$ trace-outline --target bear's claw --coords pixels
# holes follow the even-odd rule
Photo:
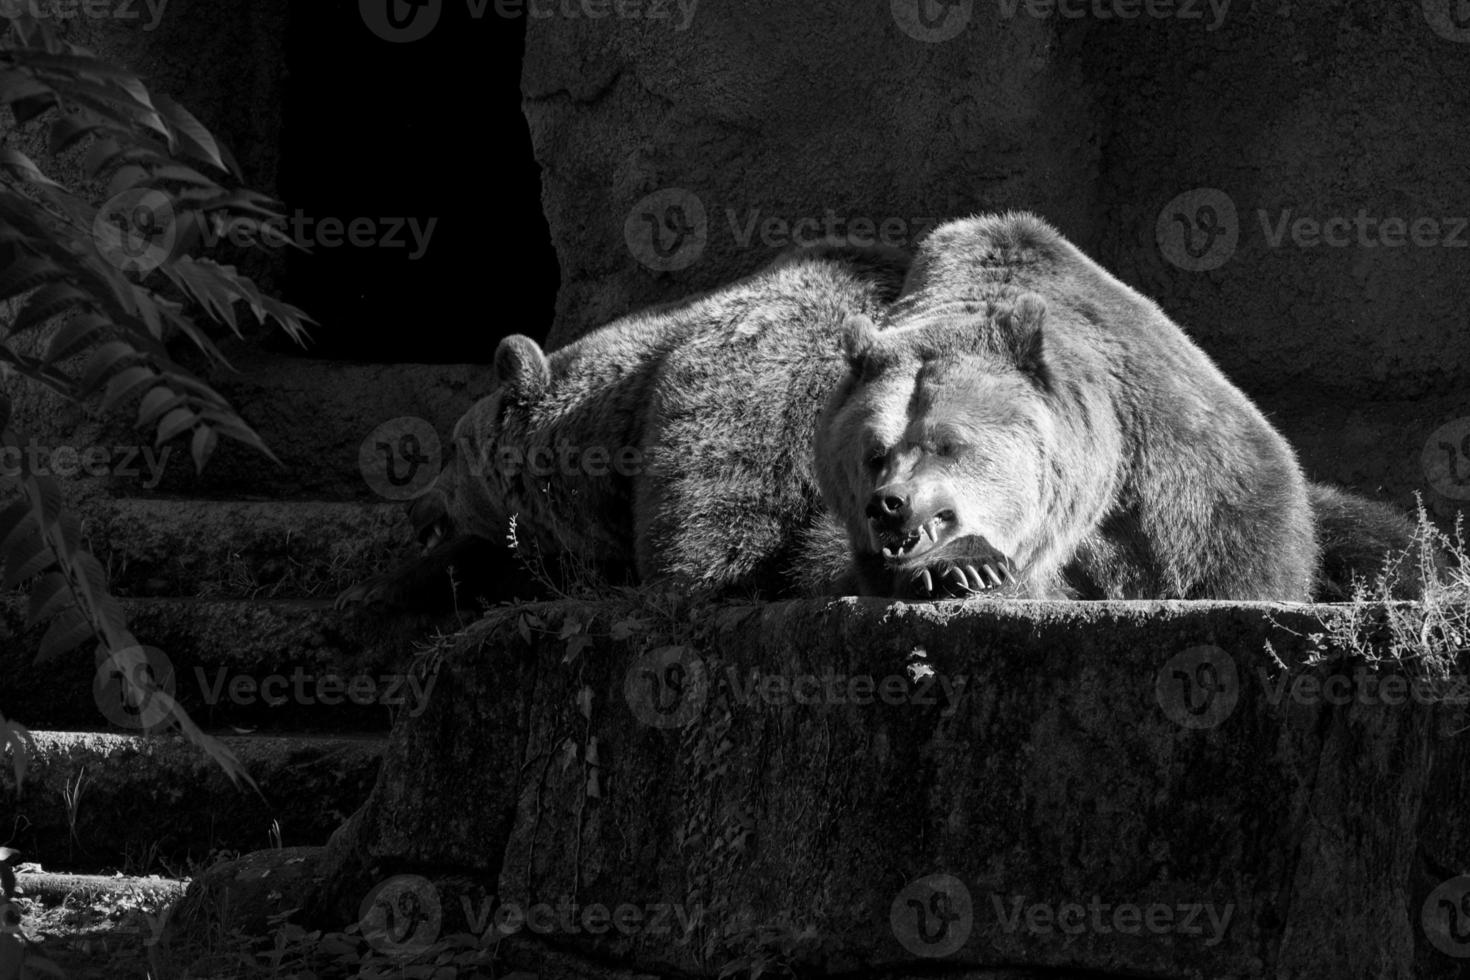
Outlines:
[[[941,566],[919,568],[913,573],[911,582],[914,591],[919,598],[935,598],[964,597],[991,591],[1016,583],[1016,577],[1007,561],[979,565],[950,563]]]

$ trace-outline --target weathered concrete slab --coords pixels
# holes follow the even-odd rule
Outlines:
[[[0,770],[0,813],[6,814],[7,845],[22,851],[24,857],[50,867],[161,870],[160,859],[177,868],[187,868],[189,860],[206,861],[214,851],[254,849],[270,845],[273,822],[278,820],[282,842],[318,844],[366,798],[377,772],[384,740],[368,736],[305,737],[224,736],[221,742],[235,754],[260,788],[258,794],[247,786],[235,788],[216,764],[182,738],[88,733],[34,732],[34,747],[19,794],[8,756]]]
[[[1342,662],[1305,666],[1303,636],[1342,608],[1185,603],[909,605],[847,600],[724,608],[692,621],[684,610],[565,603],[491,617],[469,630],[423,714],[400,720],[369,803],[335,838],[315,909],[324,920],[352,921],[363,895],[390,875],[419,872],[443,909],[442,932],[464,931],[482,902],[533,918],[519,933],[595,959],[650,972],[713,975],[732,963],[788,962],[820,973],[1094,969],[1098,976],[1395,978],[1457,976],[1463,960],[1439,952],[1428,935],[1446,941],[1445,881],[1470,862],[1464,825],[1463,704],[1414,698],[1381,683],[1395,671]],[[1268,638],[1289,667],[1265,654]]]
[[[354,582],[378,573],[416,552],[402,506],[386,503],[344,503],[313,501],[221,501],[174,499],[101,499],[85,508],[85,529],[98,557],[109,571],[111,591],[118,596],[246,598],[331,598]]]
[[[158,876],[69,874],[45,872],[23,872],[18,877],[20,894],[47,907],[61,906],[70,901],[81,903],[105,903],[128,899],[160,904],[178,900],[185,892],[189,881]]]

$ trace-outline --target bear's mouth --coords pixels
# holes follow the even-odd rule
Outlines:
[[[947,527],[954,524],[954,511],[944,510],[914,528],[898,531],[880,531],[875,527],[873,531],[875,542],[885,560],[891,563],[904,561],[927,553],[939,545]]]
[[[1022,571],[1016,561],[999,549],[984,535],[960,530],[948,512],[943,512],[918,527],[905,532],[876,533],[884,564],[893,576],[895,595],[905,598],[929,599],[960,598],[981,594],[1016,595],[1024,588]]]

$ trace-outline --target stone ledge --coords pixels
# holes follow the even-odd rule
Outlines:
[[[261,599],[304,598],[330,599],[349,586],[415,554],[410,529],[401,505],[307,501],[219,501],[176,499],[103,499],[84,507],[84,530],[110,574],[109,588],[118,596],[237,598]]]
[[[284,842],[318,844],[365,799],[375,777],[383,749],[382,737],[226,736],[220,738],[260,787],[259,795],[247,786],[236,788],[205,754],[182,738],[69,732],[33,732],[34,746],[19,794],[7,753],[0,768],[0,812],[14,815],[15,825],[9,844],[45,866],[96,869],[142,866],[160,858],[184,869],[189,860],[206,861],[215,851],[248,849],[269,842],[272,820],[278,820]],[[67,793],[80,784],[75,826],[68,819]]]
[[[330,602],[314,600],[251,601],[187,599],[123,599],[131,631],[141,642],[162,651],[174,672],[178,700],[197,722],[206,726],[242,726],[280,731],[312,730],[385,731],[390,725],[391,705],[363,698],[331,701],[315,696],[317,678],[329,675],[344,678],[402,676],[413,658],[414,642],[426,640],[432,627],[445,623],[421,616],[394,616],[367,609],[335,610]],[[34,663],[43,630],[26,628],[27,600],[11,596],[0,600],[0,712],[32,728],[89,729],[105,726],[108,720],[93,693],[97,659],[87,645],[46,663]],[[283,688],[256,689],[277,676],[291,681]],[[297,672],[304,678],[306,696],[298,696]],[[243,683],[232,695],[230,683]]]
[[[1460,964],[1429,947],[1419,921],[1429,892],[1470,859],[1464,828],[1463,704],[1329,704],[1319,696],[1291,697],[1277,682],[1348,674],[1354,664],[1304,665],[1303,635],[1343,608],[1172,602],[888,604],[871,599],[722,607],[693,625],[682,612],[666,627],[612,640],[613,625],[641,612],[621,604],[550,604],[497,614],[474,625],[443,663],[438,695],[420,717],[400,719],[369,803],[334,839],[315,910],[323,919],[347,922],[373,882],[402,871],[458,868],[506,903],[681,907],[701,915],[695,935],[557,931],[555,944],[641,971],[706,975],[787,939],[786,956],[817,973],[1056,969],[1167,977],[1451,977]],[[1045,916],[1076,904],[1196,910],[1166,930],[1087,929],[1077,936],[1006,921],[1016,897]],[[894,698],[782,696],[797,677],[894,677]],[[943,927],[915,910],[943,911],[932,876],[969,902],[969,916]],[[920,699],[908,666],[917,647],[936,676],[964,684]],[[751,672],[782,679],[764,697],[741,698]],[[444,881],[445,931],[459,906],[459,878]],[[568,664],[568,622],[594,635]],[[644,650],[687,647],[679,671]],[[1263,649],[1268,638],[1289,667],[1281,671]],[[1180,687],[1189,678],[1214,688],[1213,695]]]

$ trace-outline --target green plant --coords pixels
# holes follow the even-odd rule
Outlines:
[[[108,592],[103,568],[82,543],[77,520],[63,505],[62,487],[50,476],[35,472],[12,420],[8,388],[20,381],[44,387],[75,404],[97,398],[104,412],[137,402],[137,424],[159,444],[186,437],[196,469],[205,467],[222,434],[275,458],[225,399],[170,354],[171,344],[197,351],[210,366],[226,360],[201,323],[213,323],[242,336],[237,308],[242,303],[261,324],[272,322],[301,342],[309,317],[268,295],[232,266],[192,254],[208,236],[256,246],[272,237],[268,224],[283,218],[270,198],[238,187],[239,167],[205,127],[182,106],[149,90],[139,77],[57,37],[48,25],[25,11],[0,21],[0,104],[8,109],[14,124],[0,131],[0,302],[11,309],[0,344],[0,454],[10,449],[21,462],[9,493],[0,492],[0,588],[30,587],[29,622],[48,625],[37,658],[43,662],[95,640],[99,659],[110,659],[135,704],[156,703],[170,722],[201,747],[235,779],[250,780],[228,749],[202,732],[172,698],[148,684],[146,660],[118,602]],[[15,146],[18,141],[45,138],[47,161],[79,160],[81,172],[68,186]],[[15,755],[18,776],[25,771],[25,743],[11,723],[0,719],[0,736]]]
[[[1470,651],[1470,546],[1466,540],[1463,514],[1457,516],[1452,533],[1445,533],[1431,520],[1420,497],[1413,541],[1405,551],[1389,556],[1382,570],[1372,579],[1356,579],[1351,598],[1321,620],[1322,630],[1307,635],[1308,666],[1344,657],[1372,664],[1391,663],[1404,666],[1429,683],[1450,683],[1463,655]],[[1396,599],[1408,581],[1420,597],[1413,600]],[[1267,651],[1281,663],[1268,642]]]
[[[63,799],[66,810],[70,845],[80,845],[80,839],[77,833],[77,826],[80,815],[80,809],[85,783],[85,766],[81,766],[74,780],[67,780],[62,789]]]

